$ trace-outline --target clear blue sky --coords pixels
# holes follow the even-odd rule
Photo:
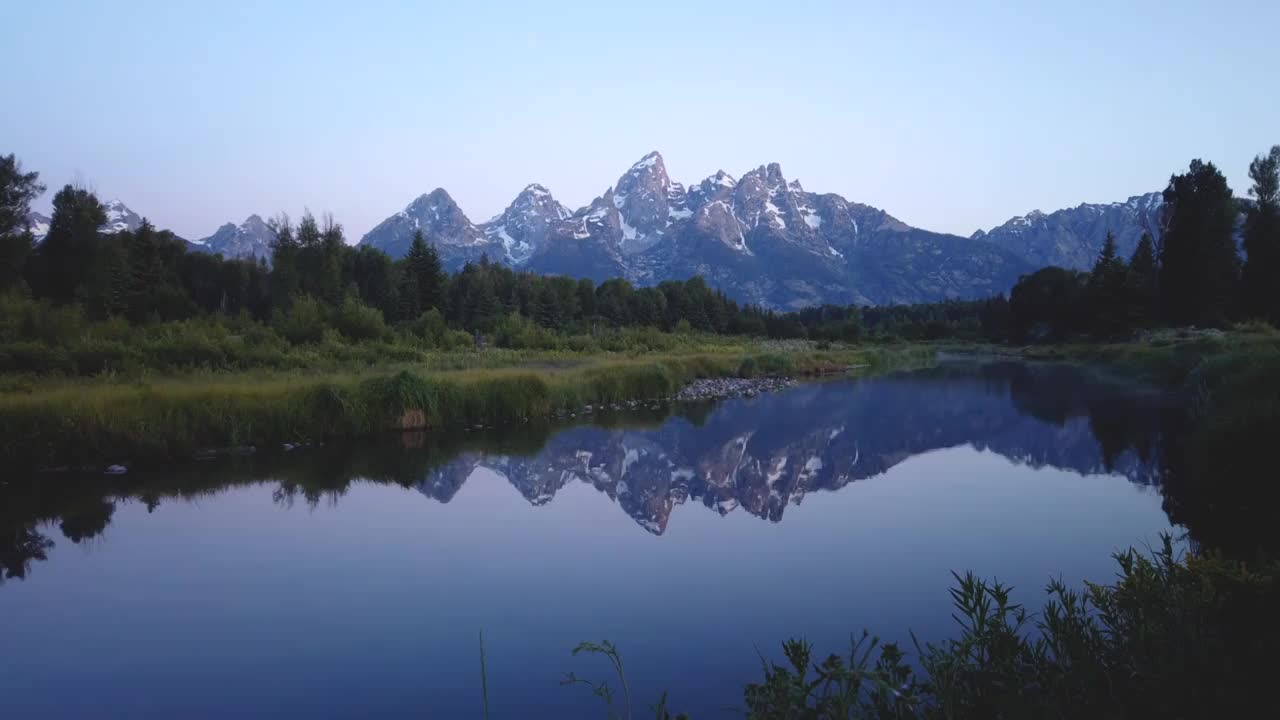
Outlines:
[[[1216,161],[1242,196],[1249,159],[1280,140],[1280,2],[852,2],[449,2],[13,2],[0,2],[0,41],[11,69],[0,78],[0,153],[14,152],[52,188],[76,179],[187,237],[207,236],[221,223],[254,214],[333,212],[353,240],[424,192],[443,185],[477,223],[500,211],[527,182],[541,182],[571,208],[590,202],[644,152],[659,149],[674,179],[691,183],[721,168],[736,176],[760,163],[779,162],[788,178],[882,208],[919,227],[966,234],[1036,208],[1047,210],[1157,190],[1194,156]]]

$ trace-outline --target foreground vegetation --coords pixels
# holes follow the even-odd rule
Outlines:
[[[893,362],[920,362],[931,358],[931,349],[906,346],[894,349],[769,352],[765,350],[588,355],[513,355],[439,358],[497,366],[426,372],[411,366],[399,369],[376,366],[359,372],[186,375],[179,378],[113,382],[41,381],[23,391],[0,394],[0,461],[11,467],[71,465],[89,462],[149,463],[190,458],[203,449],[270,446],[395,430],[455,428],[529,422],[557,413],[632,400],[670,397],[694,378],[840,372],[853,365],[877,366]]]
[[[783,644],[784,662],[764,661],[763,678],[744,688],[744,717],[760,720],[827,720],[913,718],[1167,718],[1274,717],[1280,710],[1280,700],[1270,688],[1280,634],[1275,608],[1280,599],[1280,564],[1250,566],[1209,553],[1178,558],[1167,535],[1161,548],[1148,555],[1131,549],[1115,556],[1120,572],[1116,582],[1072,589],[1057,580],[1047,583],[1047,601],[1038,614],[1010,600],[1010,587],[959,574],[951,591],[957,624],[957,637],[938,644],[916,645],[908,651],[865,635],[852,641],[848,655],[815,659],[811,644],[797,639]],[[603,682],[586,682],[608,706],[609,717],[632,717],[630,697]],[[576,651],[608,656],[620,687],[627,687],[618,649],[607,643],[584,643]],[[665,694],[655,708],[657,720],[672,720]],[[572,685],[585,682],[570,675]]]

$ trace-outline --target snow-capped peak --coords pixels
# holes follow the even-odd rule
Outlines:
[[[707,178],[703,183],[709,183],[713,186],[723,188],[731,189],[737,186],[737,181],[729,174],[722,170],[718,170],[715,174]]]
[[[630,167],[632,171],[645,169],[661,163],[663,159],[658,151],[651,151]]]
[[[540,184],[533,183],[526,186],[503,212],[481,226],[483,232],[489,239],[500,243],[507,261],[518,266],[528,260],[542,243],[552,226],[569,217],[572,212],[554,199],[549,190]]]
[[[106,221],[100,229],[100,232],[110,234],[127,231],[133,231],[142,225],[142,218],[135,213],[117,198],[103,204]]]

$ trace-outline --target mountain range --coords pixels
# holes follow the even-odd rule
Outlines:
[[[1007,291],[1020,276],[1049,264],[1084,270],[1092,265],[1108,232],[1115,233],[1121,254],[1130,254],[1144,231],[1159,236],[1162,195],[1157,192],[1134,196],[1123,202],[1083,205],[1050,213],[1032,212],[966,238],[913,227],[878,208],[845,199],[837,194],[806,191],[798,180],[787,181],[778,163],[757,167],[736,178],[721,170],[689,186],[670,180],[661,154],[651,151],[588,205],[574,211],[557,201],[546,187],[535,183],[524,188],[503,212],[483,223],[474,223],[442,187],[420,196],[368,232],[359,242],[402,258],[418,230],[438,248],[446,269],[456,270],[483,257],[528,271],[604,280],[620,276],[642,286],[699,275],[734,299],[787,310],[821,303],[874,305],[979,298]],[[252,215],[240,224],[229,223],[189,245],[196,250],[243,258],[270,258],[271,231],[261,217]],[[117,199],[107,204],[108,220],[102,231],[134,230],[142,219]],[[27,218],[38,239],[47,231],[49,218],[34,212]]]
[[[645,155],[589,205],[572,212],[540,184],[528,185],[502,213],[484,223],[473,223],[442,187],[420,197],[367,233],[360,241],[400,258],[417,230],[439,248],[446,267],[453,270],[483,257],[540,273],[604,279],[621,276],[641,285],[700,275],[735,299],[788,310],[822,303],[890,304],[984,297],[1006,291],[1024,274],[1050,264],[1079,269],[1091,267],[1109,231],[1115,233],[1122,253],[1131,253],[1144,231],[1158,236],[1162,194],[1138,195],[1123,203],[1089,204],[1048,214],[1036,211],[967,238],[913,227],[879,209],[832,194],[807,192],[798,180],[787,180],[778,164],[763,165],[735,178],[722,170],[688,187],[670,179],[659,152]]]

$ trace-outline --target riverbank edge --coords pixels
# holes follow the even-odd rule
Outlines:
[[[614,357],[587,356],[581,365],[559,368],[512,367],[454,372],[418,372],[405,370],[326,377],[287,376],[275,378],[223,376],[157,383],[81,385],[73,391],[0,396],[0,464],[11,470],[106,468],[113,465],[132,468],[188,461],[217,450],[266,448],[336,439],[351,439],[396,431],[441,430],[520,423],[586,408],[640,400],[673,399],[691,382],[704,378],[814,376],[924,365],[933,362],[934,349],[923,344],[795,352],[740,352]]]
[[[1171,329],[1151,333],[1139,339],[1114,342],[1079,342],[1017,346],[980,343],[940,343],[935,347],[939,356],[953,355],[975,358],[1069,364],[1083,369],[1103,380],[1138,384],[1165,391],[1193,391],[1234,383],[1242,376],[1257,368],[1280,368],[1280,334],[1273,332],[1256,332],[1183,329]]]

